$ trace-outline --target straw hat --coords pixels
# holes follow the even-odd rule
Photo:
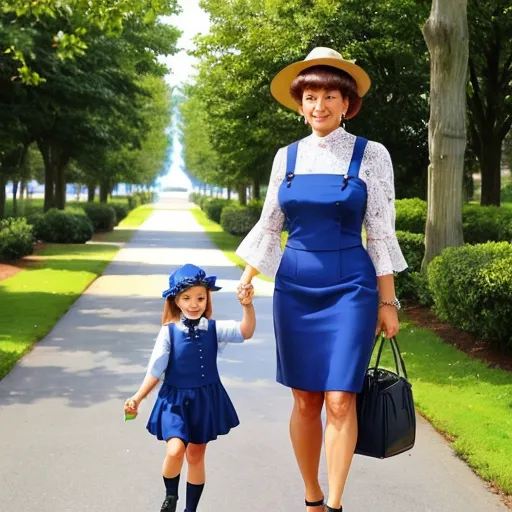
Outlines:
[[[293,63],[289,65],[279,72],[274,78],[271,83],[270,89],[272,94],[277,101],[288,108],[297,111],[299,106],[290,93],[290,87],[294,79],[304,70],[313,66],[324,65],[330,66],[346,72],[354,79],[356,83],[358,96],[361,98],[367,93],[371,85],[371,81],[367,73],[353,61],[344,59],[341,54],[332,49],[324,47],[317,47],[312,50],[304,60]],[[357,105],[353,105],[354,108],[350,108],[346,118],[354,117],[362,104],[360,100]]]

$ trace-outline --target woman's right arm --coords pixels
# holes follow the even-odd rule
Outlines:
[[[281,237],[285,217],[278,203],[278,194],[279,188],[285,176],[286,160],[286,148],[280,148],[275,156],[266,196],[260,219],[241,243],[236,252],[247,264],[241,279],[241,284],[249,284],[254,276],[261,273],[274,278],[282,258]]]

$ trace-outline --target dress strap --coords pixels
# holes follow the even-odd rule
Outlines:
[[[174,356],[174,328],[175,324],[173,323],[169,323],[168,325],[169,333],[170,349],[169,356],[169,360],[172,364]]]
[[[365,149],[368,143],[368,140],[361,137],[356,137],[356,140],[354,146],[352,158],[350,164],[347,175],[353,177],[358,177],[359,172]]]
[[[286,173],[286,177],[287,187],[289,188],[293,179],[295,174],[295,170],[299,141],[290,144],[287,148],[287,158]]]

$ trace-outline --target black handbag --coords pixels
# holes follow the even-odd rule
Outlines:
[[[411,385],[408,381],[404,362],[395,337],[389,340],[393,353],[397,373],[378,367],[386,340],[385,336],[378,336],[375,341],[374,350],[378,348],[378,354],[374,367],[369,366],[366,372],[362,391],[357,397],[358,438],[355,453],[376,458],[387,458],[404,452],[411,449],[415,444],[416,424],[415,412]]]

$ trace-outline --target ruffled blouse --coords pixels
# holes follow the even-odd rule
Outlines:
[[[378,276],[386,275],[402,271],[408,267],[399,246],[395,230],[395,204],[394,175],[391,159],[388,151],[382,144],[370,141],[366,147],[358,176],[366,183],[368,197],[364,225],[366,233],[366,247]],[[278,202],[278,190],[285,177],[287,148],[280,148],[275,156],[265,201],[260,219],[238,247],[236,254],[261,273],[270,277],[275,277],[282,258],[281,238],[285,217]],[[347,174],[356,137],[340,128],[323,138],[313,134],[299,142],[295,174],[315,173],[320,174]]]

